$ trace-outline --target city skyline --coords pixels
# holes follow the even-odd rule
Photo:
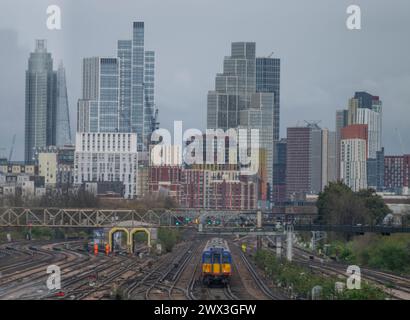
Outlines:
[[[235,31],[227,25],[223,36],[208,41],[202,26],[208,12],[199,17],[199,21],[191,26],[193,30],[179,33],[175,40],[178,46],[161,37],[159,29],[175,13],[171,12],[169,17],[164,17],[165,21],[156,21],[151,12],[152,6],[144,2],[139,6],[130,3],[115,11],[118,17],[126,17],[110,30],[106,30],[103,42],[97,46],[91,35],[96,34],[105,14],[92,1],[87,9],[95,9],[95,19],[88,23],[83,35],[78,33],[72,23],[74,14],[79,15],[78,9],[64,1],[57,1],[63,11],[63,26],[61,31],[48,31],[45,27],[45,13],[41,10],[33,10],[33,18],[39,19],[29,32],[14,21],[7,19],[0,23],[0,37],[7,40],[10,46],[3,55],[15,57],[9,67],[2,65],[6,70],[24,69],[29,50],[28,42],[38,38],[46,38],[55,61],[63,60],[66,67],[68,93],[70,105],[70,119],[76,119],[75,101],[81,96],[78,81],[81,70],[81,59],[86,56],[105,55],[115,56],[115,41],[129,36],[129,24],[134,20],[145,21],[149,28],[148,47],[155,48],[158,57],[156,101],[161,111],[160,115],[161,127],[170,128],[173,120],[184,120],[184,126],[205,128],[206,100],[207,90],[212,87],[214,75],[220,70],[220,57],[226,54],[231,42],[239,40],[256,41],[258,49],[257,56],[268,56],[272,50],[282,60],[281,107],[281,137],[285,137],[286,128],[295,125],[298,120],[322,119],[321,125],[333,130],[335,110],[346,108],[347,98],[355,91],[367,91],[382,96],[384,103],[383,143],[386,148],[386,154],[401,154],[401,147],[396,130],[396,126],[403,138],[403,153],[410,153],[410,142],[405,138],[408,134],[405,118],[396,116],[405,111],[410,102],[405,90],[408,79],[407,63],[409,48],[397,37],[386,37],[392,32],[401,32],[405,22],[400,14],[408,5],[400,2],[386,13],[379,12],[381,4],[376,2],[371,8],[368,1],[363,1],[362,7],[364,14],[364,29],[356,33],[346,30],[344,23],[345,3],[336,4],[338,12],[330,10],[329,17],[322,21],[325,28],[329,28],[339,36],[341,45],[336,46],[328,33],[319,33],[328,44],[319,43],[320,57],[312,49],[319,39],[312,36],[306,53],[300,53],[303,44],[290,41],[272,28],[270,21],[266,32],[257,31],[258,21],[248,31],[234,18]],[[290,16],[298,17],[302,8],[307,10],[306,16],[297,26],[289,30],[289,35],[301,40],[298,29],[305,22],[316,31],[322,30],[311,19],[314,9],[324,4],[322,0],[307,8],[302,3],[294,13],[284,4],[279,8]],[[10,115],[11,123],[23,110],[21,88],[13,88],[9,90],[0,90],[3,105],[13,105]],[[22,127],[2,122],[2,128],[6,129],[0,141],[1,147],[9,148],[14,129],[17,135],[14,160],[22,159]],[[209,47],[205,56],[209,57],[202,68],[192,63],[192,59],[203,57],[199,46],[188,46],[189,50],[180,49],[184,54],[175,54],[183,36],[190,40],[195,30],[203,30],[196,35],[195,40]],[[383,44],[376,52],[365,45],[373,41],[377,32],[377,41]],[[380,26],[375,25],[377,17],[384,17],[386,30],[380,34]],[[364,41],[359,53],[351,52],[349,47]],[[20,83],[21,74],[13,71],[15,75],[9,84]],[[127,6],[131,9],[136,7],[141,9],[141,15],[126,11]],[[397,29],[398,22],[387,24],[393,15],[403,24]],[[347,55],[344,63],[350,67],[342,69],[341,54]],[[6,1],[1,4],[3,10],[13,10]],[[255,6],[250,13],[253,17],[261,7]],[[235,10],[246,8],[246,4],[239,2]],[[181,25],[171,25],[171,30],[181,30]],[[216,27],[211,25],[209,32],[214,32]],[[266,13],[260,18],[266,23]],[[316,75],[310,71],[320,68]],[[185,16],[185,23],[193,20]],[[219,28],[221,22],[217,17],[216,21]],[[274,16],[278,15],[278,11],[271,11]],[[329,21],[333,17],[341,21]],[[294,76],[297,68],[299,77]],[[87,38],[90,45],[84,45]],[[273,32],[270,38],[269,28]],[[77,32],[73,38],[71,32]],[[334,68],[329,68],[335,61]],[[391,60],[398,61],[392,65]],[[399,45],[401,50],[395,50]]]

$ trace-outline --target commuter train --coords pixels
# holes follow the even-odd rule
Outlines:
[[[228,284],[231,276],[232,270],[232,258],[230,250],[226,241],[220,238],[213,238],[207,242],[202,254],[202,281],[204,285],[217,284]]]

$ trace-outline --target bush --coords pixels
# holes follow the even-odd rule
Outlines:
[[[159,228],[158,231],[158,239],[161,244],[163,248],[167,252],[171,252],[175,244],[179,241],[181,237],[180,232],[178,229],[164,228]]]
[[[318,286],[322,286],[321,298],[326,300],[333,299],[353,300],[358,299],[362,300],[367,299],[384,299],[386,296],[382,290],[378,288],[365,283],[360,290],[344,290],[342,294],[335,293],[335,283],[340,280],[335,277],[328,277],[312,273],[310,269],[285,261],[278,260],[273,254],[265,250],[258,250],[255,256],[255,261],[259,267],[263,269],[269,277],[275,281],[278,286],[287,289],[291,289],[292,293],[298,297],[310,299],[313,287]]]
[[[384,236],[367,234],[367,235],[354,238],[351,242],[344,243],[337,241],[330,244],[328,255],[331,256],[337,256],[339,259],[349,263],[353,263],[378,269],[391,272],[406,273],[410,273],[410,235],[392,235],[388,237]]]

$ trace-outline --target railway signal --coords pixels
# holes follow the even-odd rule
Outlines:
[[[245,243],[243,243],[241,247],[243,252],[246,253],[246,251],[247,247]]]

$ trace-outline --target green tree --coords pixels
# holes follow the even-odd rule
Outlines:
[[[380,196],[372,189],[361,190],[355,193],[341,181],[329,183],[319,195],[317,202],[318,214],[318,222],[326,224],[348,224],[352,225],[359,224],[375,224],[380,223],[387,214],[391,212]]]
[[[387,214],[391,213],[391,211],[385,203],[381,196],[377,195],[375,190],[371,189],[366,189],[358,191],[357,196],[362,200],[370,215],[368,221],[371,224],[376,224],[380,223]]]
[[[329,224],[352,224],[363,223],[367,214],[367,210],[363,202],[354,194],[350,188],[341,182],[330,182],[319,195],[317,202],[319,221],[320,223]]]

